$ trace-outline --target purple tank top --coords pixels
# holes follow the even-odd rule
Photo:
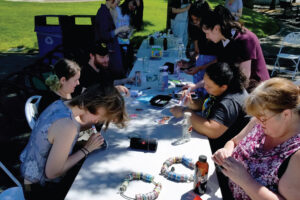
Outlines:
[[[263,146],[265,142],[265,135],[261,126],[262,125],[257,124],[250,132],[245,138],[243,138],[234,150],[232,156],[237,160],[243,163],[247,170],[250,174],[257,182],[266,187],[272,191],[278,194],[278,185],[279,183],[278,170],[284,160],[300,149],[300,133],[291,138],[283,143],[278,145],[272,149],[267,151],[263,150]],[[233,182],[229,180],[229,186],[232,192],[235,199],[240,199],[247,200],[251,198],[245,193],[243,189]]]

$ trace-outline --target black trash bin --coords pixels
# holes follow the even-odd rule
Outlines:
[[[37,35],[38,44],[39,48],[39,56],[42,57],[46,55],[50,52],[61,46],[63,43],[63,39],[62,26],[66,26],[64,25],[68,23],[69,18],[65,15],[42,15],[38,16],[35,16],[35,31]],[[62,51],[57,51],[59,52],[53,52],[52,58],[53,57],[57,58],[55,59],[51,59],[50,63],[48,64],[54,64],[57,60],[58,59],[64,56]],[[58,24],[49,24],[47,19],[49,19],[50,18],[57,18],[58,20]]]
[[[68,23],[66,23],[62,26],[63,44],[64,51],[65,55],[65,57],[73,60],[80,64],[82,64],[87,63],[87,62],[89,58],[89,51],[90,47],[94,44],[94,34],[95,20],[95,15],[71,15],[73,16],[68,16]]]

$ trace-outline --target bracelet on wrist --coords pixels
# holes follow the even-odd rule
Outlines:
[[[82,149],[79,150],[84,154],[85,159],[87,157],[87,153]]]
[[[81,148],[87,152],[88,155],[90,152],[87,148],[84,147]]]

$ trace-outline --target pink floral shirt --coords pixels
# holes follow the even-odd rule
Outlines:
[[[268,151],[263,150],[263,146],[265,142],[265,135],[261,126],[257,123],[245,138],[243,138],[234,150],[232,156],[237,160],[243,163],[249,173],[257,182],[266,187],[273,192],[278,193],[278,185],[279,183],[278,170],[282,163],[287,158],[295,152],[300,149],[300,133],[281,144]],[[251,198],[245,193],[243,189],[233,182],[229,180],[229,186],[232,192],[235,199],[241,199],[246,200]]]

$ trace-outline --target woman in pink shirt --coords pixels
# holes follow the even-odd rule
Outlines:
[[[262,83],[250,94],[246,101],[245,105],[247,113],[254,116],[245,128],[236,136],[225,144],[224,148],[218,150],[212,157],[215,163],[223,167],[222,172],[230,179],[229,186],[235,199],[241,199],[245,200],[252,199],[299,199],[300,193],[300,175],[299,171],[300,161],[300,96],[300,89],[290,81],[282,78],[273,78]]]

